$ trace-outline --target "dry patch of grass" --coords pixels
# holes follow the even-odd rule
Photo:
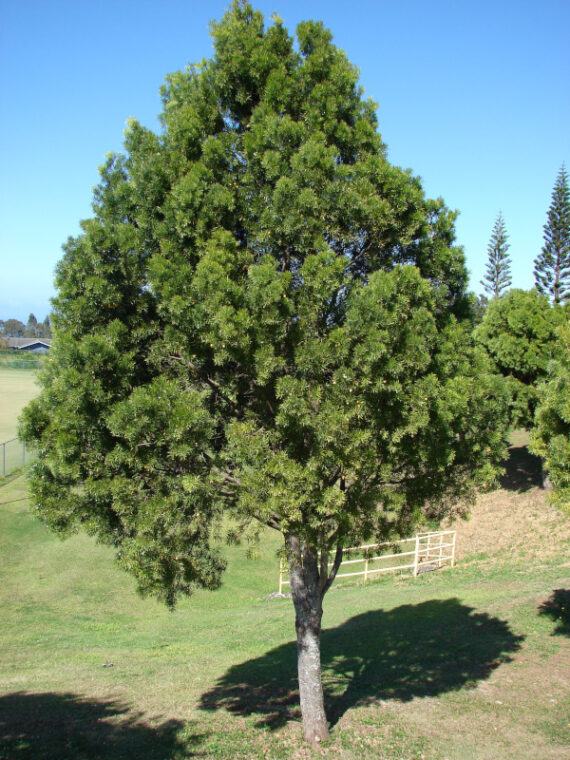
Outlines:
[[[547,492],[538,486],[522,493],[502,489],[480,496],[468,520],[454,522],[453,527],[457,532],[457,544],[456,555],[458,560],[480,559],[482,554],[494,562],[520,560],[539,562],[561,556],[561,548],[570,544],[570,522],[561,512],[547,503]]]
[[[570,522],[566,516],[547,502],[548,491],[542,488],[540,460],[529,453],[527,448],[528,436],[525,431],[517,431],[513,436],[513,442],[500,488],[479,497],[467,520],[457,520],[451,525],[457,532],[457,544],[456,555],[459,562],[472,559],[479,561],[484,557],[493,562],[525,562],[538,563],[566,556],[570,563]]]

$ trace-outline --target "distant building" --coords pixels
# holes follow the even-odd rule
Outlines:
[[[15,338],[12,337],[4,339],[8,347],[17,351],[23,351],[37,353],[45,353],[50,350],[51,342],[51,338]]]

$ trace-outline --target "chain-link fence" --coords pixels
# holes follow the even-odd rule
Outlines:
[[[5,477],[11,474],[18,469],[23,467],[34,459],[35,455],[34,451],[29,448],[18,438],[14,438],[7,441],[0,443],[0,476]]]
[[[17,351],[11,350],[7,351],[0,348],[0,368],[23,369],[41,369],[43,365],[44,354],[30,353],[23,351]]]

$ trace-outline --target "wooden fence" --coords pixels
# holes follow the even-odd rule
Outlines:
[[[414,537],[397,541],[343,549],[343,553],[360,552],[362,556],[354,559],[343,559],[335,579],[359,576],[363,576],[366,582],[371,575],[387,572],[408,570],[415,576],[423,572],[448,566],[453,568],[455,561],[456,530],[420,533]],[[283,587],[291,583],[286,577],[289,572],[285,561],[281,558],[279,581],[279,593],[283,594]],[[388,554],[381,554],[383,547],[385,551],[399,546],[398,551]],[[348,566],[352,566],[350,572],[339,572]],[[403,560],[403,565],[395,562]]]

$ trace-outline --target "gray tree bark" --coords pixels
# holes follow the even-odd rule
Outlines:
[[[322,614],[322,585],[320,580],[318,554],[316,548],[300,542],[298,538],[290,535],[287,540],[289,553],[291,592],[296,616],[299,691],[304,734],[306,740],[310,742],[321,742],[330,736],[325,712],[321,673],[320,638]]]

